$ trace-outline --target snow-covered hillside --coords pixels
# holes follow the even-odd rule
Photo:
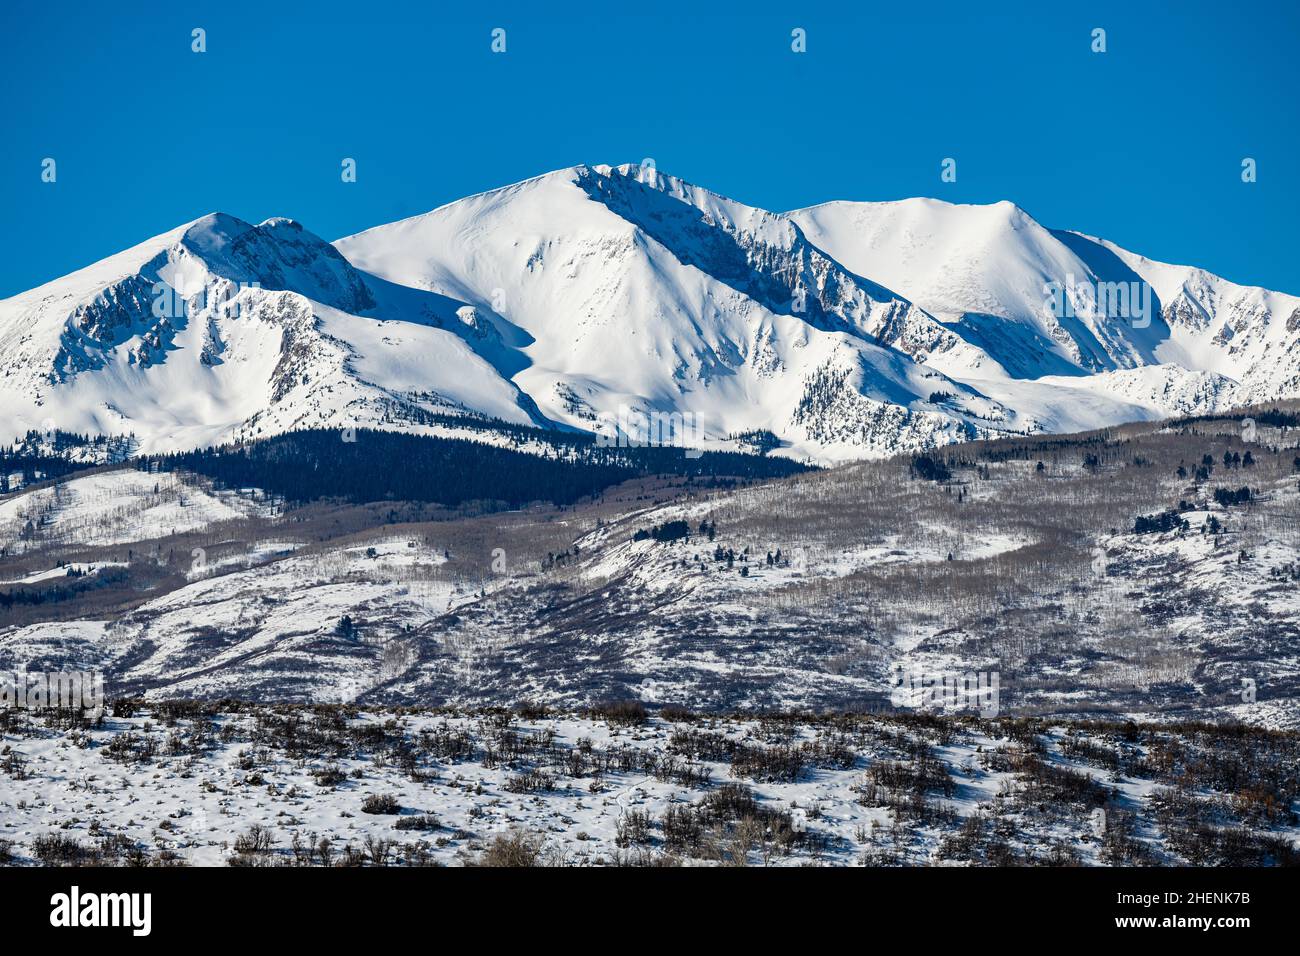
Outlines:
[[[658,440],[698,447],[733,447],[736,435],[771,432],[787,455],[830,463],[998,435],[1093,427],[1300,394],[1300,298],[1236,285],[1194,268],[1164,265],[1077,233],[1046,229],[1012,203],[962,207],[924,198],[893,203],[834,202],[785,214],[749,207],[648,167],[576,165],[327,244],[287,218],[252,225],[219,213],[191,222],[111,258],[0,303],[0,442],[37,430],[137,436],[139,452],[189,448],[308,427],[370,426],[427,433],[505,423],[610,433],[612,422],[638,439],[662,422]],[[1134,313],[1116,316],[1102,289]]]
[[[486,706],[527,700],[570,707],[631,696],[656,706],[683,704],[714,711],[856,710],[888,697],[895,665],[937,674],[1000,671],[1006,711],[1080,716],[1098,712],[1149,719],[1232,719],[1289,729],[1300,723],[1300,569],[1297,562],[1300,464],[1292,409],[1246,428],[1234,418],[1130,425],[1099,433],[972,444],[925,461],[902,456],[750,484],[635,481],[573,506],[431,518],[383,505],[269,507],[263,496],[208,492],[193,479],[118,469],[23,493],[5,503],[0,523],[16,553],[0,560],[0,664],[101,669],[117,692],[156,699],[252,695],[255,699]],[[57,581],[51,573],[69,566],[94,578]],[[1243,680],[1258,689],[1248,702],[1240,694]]]

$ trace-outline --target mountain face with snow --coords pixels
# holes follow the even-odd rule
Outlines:
[[[218,212],[55,281],[0,302],[0,442],[34,430],[135,436],[142,451],[181,449],[311,427],[367,427],[439,433],[500,423],[610,434],[611,422],[628,437],[732,449],[743,434],[770,433],[781,441],[778,453],[830,463],[1004,434],[1088,428],[1300,394],[1300,298],[1228,282],[1197,269],[1156,263],[1094,238],[1044,228],[1014,205],[956,206],[932,200],[829,204],[782,214],[746,206],[646,167],[577,166],[455,202],[426,214],[327,244],[290,219],[252,225]]]

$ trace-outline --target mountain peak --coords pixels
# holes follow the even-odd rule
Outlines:
[[[255,227],[238,218],[222,212],[213,212],[196,219],[185,228],[182,241],[197,253],[202,254],[219,253],[231,243]]]

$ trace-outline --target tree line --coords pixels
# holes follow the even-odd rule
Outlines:
[[[191,470],[227,488],[257,487],[296,504],[322,498],[361,503],[388,500],[428,501],[451,507],[470,502],[499,502],[514,508],[541,500],[564,506],[639,476],[666,474],[708,479],[722,477],[757,479],[782,476],[806,470],[806,466],[784,459],[723,452],[707,452],[689,459],[679,447],[610,448],[568,440],[562,454],[537,455],[464,439],[423,436],[358,429],[345,440],[339,430],[312,429],[283,434],[250,443],[136,458],[136,467],[145,471]]]

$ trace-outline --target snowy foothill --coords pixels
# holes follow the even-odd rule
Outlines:
[[[110,545],[161,538],[269,512],[268,503],[231,492],[215,492],[191,478],[187,480],[173,473],[150,474],[127,467],[61,480],[0,500],[0,547],[16,554],[61,544]]]

